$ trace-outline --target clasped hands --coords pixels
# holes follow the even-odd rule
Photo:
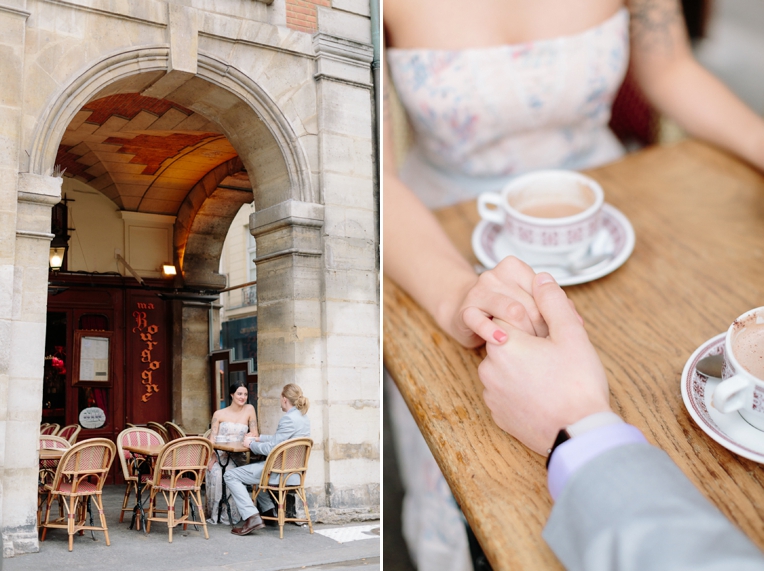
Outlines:
[[[461,312],[465,335],[476,334],[486,341],[487,356],[477,370],[484,387],[483,397],[497,425],[536,452],[545,455],[559,430],[593,413],[610,410],[608,385],[604,368],[584,329],[583,321],[564,292],[548,273],[535,274],[531,268],[516,258],[507,258],[494,269],[481,275],[477,283],[465,297]]]
[[[260,442],[259,441],[260,439],[258,434],[256,434],[252,432],[249,432],[244,436],[243,443],[245,446],[249,447],[252,441]]]

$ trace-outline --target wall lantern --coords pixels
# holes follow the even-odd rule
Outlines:
[[[164,276],[168,277],[177,275],[177,271],[175,266],[170,264],[164,264],[162,267],[162,272]]]
[[[51,216],[51,232],[54,236],[51,241],[49,259],[50,269],[55,272],[65,268],[66,256],[70,237],[69,232],[71,230],[68,226],[68,208],[67,203],[74,201],[64,196],[61,202],[53,206]]]
[[[66,252],[66,247],[51,247],[50,251],[49,262],[51,271],[59,271],[63,264],[64,259]]]

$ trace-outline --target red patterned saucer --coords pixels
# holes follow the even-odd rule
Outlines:
[[[713,377],[707,377],[696,370],[696,365],[699,360],[709,355],[724,353],[725,332],[703,343],[692,355],[685,365],[681,380],[681,392],[684,403],[691,416],[701,429],[714,440],[729,450],[756,462],[764,463],[764,433],[746,422],[737,412],[724,414],[715,409],[712,404],[712,395],[720,380]]]
[[[609,254],[606,259],[574,275],[560,266],[544,266],[536,265],[531,261],[525,260],[537,271],[548,271],[562,287],[585,283],[598,279],[614,271],[624,263],[632,253],[635,243],[635,236],[633,228],[626,216],[607,202],[602,209],[602,228],[592,244],[591,251],[592,255]],[[472,247],[477,258],[488,270],[494,267],[504,258],[515,253],[513,245],[501,226],[486,220],[480,220],[472,235]]]

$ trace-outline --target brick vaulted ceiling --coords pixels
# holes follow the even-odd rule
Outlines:
[[[238,155],[217,126],[198,114],[173,102],[132,94],[118,94],[89,102],[76,115],[66,130],[58,149],[57,164],[66,169],[64,176],[74,177],[99,190],[124,210],[175,215],[190,189],[211,170]],[[246,172],[241,172],[228,178],[222,183],[244,189],[251,188]]]

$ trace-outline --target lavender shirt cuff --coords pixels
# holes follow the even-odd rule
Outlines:
[[[565,442],[556,448],[550,461],[548,472],[548,488],[553,499],[556,500],[570,478],[578,469],[599,455],[611,449],[628,444],[647,442],[642,433],[634,426],[624,423],[618,423],[600,427],[584,433]]]

